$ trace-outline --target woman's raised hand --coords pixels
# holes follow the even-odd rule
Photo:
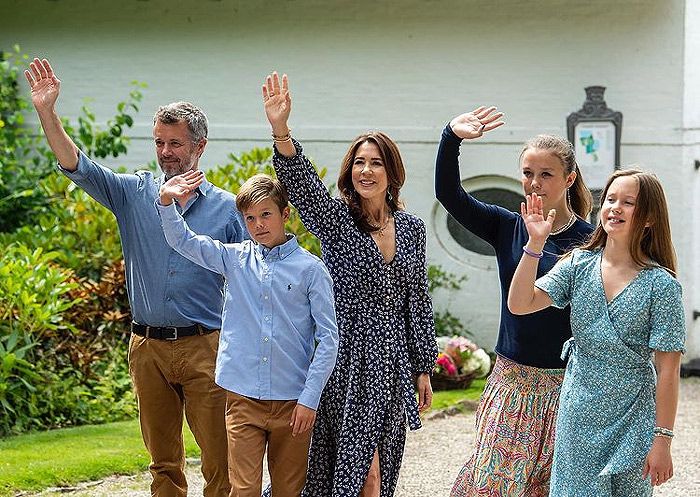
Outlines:
[[[521,202],[521,214],[531,241],[538,245],[541,243],[543,246],[552,229],[556,213],[554,209],[550,210],[546,217],[544,217],[543,208],[543,203],[542,198],[535,193],[526,196],[526,202]]]
[[[459,137],[463,139],[473,139],[481,137],[483,134],[496,128],[504,124],[500,119],[505,115],[501,112],[496,112],[496,107],[489,107],[481,106],[470,112],[462,114],[456,117],[450,122],[450,126],[453,132]]]
[[[272,127],[273,134],[279,136],[285,136],[289,131],[287,123],[291,110],[291,99],[288,87],[288,79],[286,74],[282,74],[281,85],[279,76],[277,72],[273,72],[272,74],[267,76],[265,84],[262,87],[262,92],[265,111],[268,119]]]

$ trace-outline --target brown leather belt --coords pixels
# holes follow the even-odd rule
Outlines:
[[[206,328],[198,324],[185,327],[158,327],[138,324],[132,322],[131,327],[132,334],[133,333],[143,337],[164,340],[176,340],[179,338],[198,335],[206,335],[216,330]]]

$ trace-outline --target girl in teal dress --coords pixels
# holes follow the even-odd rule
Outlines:
[[[652,495],[652,487],[664,483],[673,475],[670,446],[677,407],[680,361],[685,339],[685,324],[680,285],[675,278],[676,260],[671,238],[666,200],[661,186],[656,176],[634,169],[616,171],[608,181],[601,198],[600,221],[589,242],[562,258],[548,274],[535,281],[537,265],[554,220],[555,212],[543,213],[541,198],[533,193],[521,207],[529,237],[510,287],[508,307],[515,314],[528,314],[552,305],[562,308],[571,304],[572,339],[564,345],[563,355],[569,358],[561,393],[550,492],[551,497],[644,497]]]

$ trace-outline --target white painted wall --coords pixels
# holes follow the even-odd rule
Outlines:
[[[684,155],[680,174],[686,181],[686,201],[681,208],[681,221],[677,225],[681,231],[687,232],[688,240],[684,251],[688,261],[685,267],[686,273],[684,291],[687,304],[688,325],[687,358],[700,358],[700,319],[693,317],[693,311],[700,311],[700,256],[700,184],[700,170],[696,170],[694,162],[700,159],[700,29],[700,2],[690,1],[686,4],[685,23],[684,63],[685,67],[684,84],[684,97],[683,130]]]
[[[151,115],[159,104],[180,99],[191,100],[205,109],[211,122],[210,143],[204,161],[213,164],[225,161],[225,154],[271,143],[261,104],[259,85],[271,69],[289,72],[294,100],[292,131],[318,163],[329,167],[332,178],[349,140],[368,128],[382,129],[398,140],[410,173],[404,192],[409,209],[430,222],[436,209],[432,185],[434,155],[442,126],[454,115],[482,103],[496,104],[507,113],[507,125],[485,140],[463,147],[463,176],[494,174],[515,177],[520,143],[540,132],[565,134],[565,115],[580,108],[584,98],[583,86],[605,85],[607,105],[624,113],[622,161],[638,163],[657,172],[668,190],[686,298],[690,299],[692,255],[700,246],[696,217],[690,229],[686,210],[692,199],[689,186],[696,177],[688,166],[693,154],[684,152],[684,120],[696,106],[684,94],[684,44],[696,39],[685,34],[684,0],[495,1],[483,0],[326,1],[317,0],[231,1],[155,0],[94,3],[86,0],[1,0],[0,47],[20,43],[26,52],[50,57],[64,84],[59,110],[67,116],[75,116],[85,96],[94,97],[92,106],[101,118],[110,116],[115,103],[127,93],[130,80],[137,79],[149,83],[129,156],[123,162],[132,167],[153,157],[150,142]],[[493,345],[498,321],[498,285],[495,271],[450,256],[431,235],[428,250],[430,260],[470,279],[461,293],[451,299],[452,310],[463,317],[482,343]]]

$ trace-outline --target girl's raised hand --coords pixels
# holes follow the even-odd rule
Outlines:
[[[546,217],[544,217],[543,208],[543,203],[542,198],[535,193],[526,196],[526,201],[521,203],[521,214],[530,238],[534,242],[544,244],[552,229],[556,213],[554,209],[550,210]]]
[[[505,115],[501,112],[496,112],[496,107],[489,107],[481,106],[470,112],[462,114],[456,117],[450,122],[450,126],[453,132],[459,137],[463,139],[473,139],[481,137],[483,134],[499,127],[505,123],[499,119]]]
[[[291,110],[291,98],[288,87],[288,79],[286,74],[282,75],[281,85],[279,76],[277,72],[274,72],[266,77],[266,81],[262,88],[263,101],[266,115],[272,127],[273,133],[278,136],[285,136],[289,131],[287,123]]]

